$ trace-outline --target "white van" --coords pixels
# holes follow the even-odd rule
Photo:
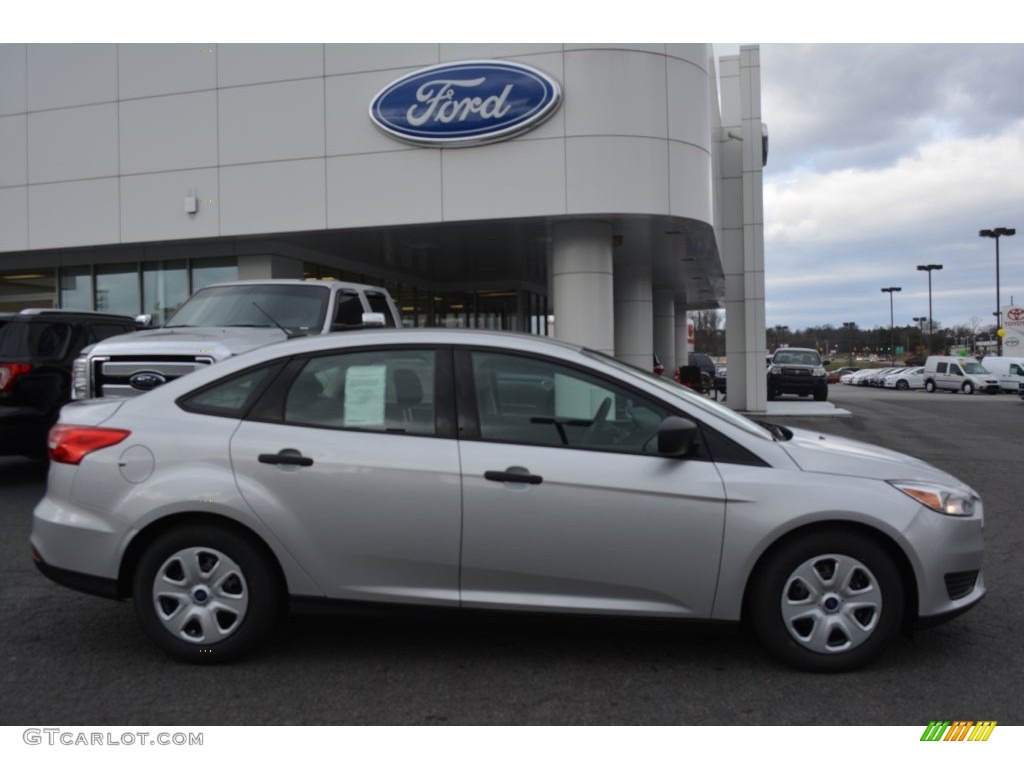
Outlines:
[[[1018,393],[1022,384],[1024,384],[1024,358],[1018,357],[1008,357],[986,356],[982,361],[982,365],[997,378],[1000,390],[1014,393]]]
[[[995,394],[999,391],[999,380],[974,358],[970,357],[940,356],[928,356],[925,365],[924,384],[926,391],[933,392],[938,389],[962,392],[967,395],[979,391]]]

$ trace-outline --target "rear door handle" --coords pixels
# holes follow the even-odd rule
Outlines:
[[[267,453],[259,454],[258,459],[260,463],[281,465],[302,466],[310,466],[314,463],[312,458],[302,456],[299,451],[292,449],[285,449],[275,454]]]
[[[513,471],[510,467],[510,471],[485,471],[484,476],[486,480],[497,482],[522,483],[533,485],[540,485],[543,481],[542,476],[531,474],[524,470],[520,471]]]

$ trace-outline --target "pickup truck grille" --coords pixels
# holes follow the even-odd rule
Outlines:
[[[93,396],[98,397],[123,396],[136,396],[167,382],[188,374],[213,363],[215,358],[205,356],[152,356],[142,360],[129,357],[97,357],[92,362],[92,369],[94,386]]]
[[[798,376],[796,377],[810,376],[813,372],[808,368],[798,368],[782,367],[782,375],[789,376]]]

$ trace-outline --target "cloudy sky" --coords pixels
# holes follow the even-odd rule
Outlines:
[[[766,324],[796,328],[853,321],[864,327],[889,324],[889,298],[880,288],[901,286],[893,298],[897,325],[928,314],[928,274],[916,270],[917,264],[943,264],[943,270],[933,272],[933,317],[944,325],[991,323],[996,306],[994,240],[977,236],[980,229],[1024,226],[1024,45],[986,44],[824,44],[761,44],[763,118],[770,131],[770,153],[764,176],[766,292]],[[1024,304],[1024,228],[1018,236],[1000,240],[1002,302]],[[737,48],[716,45],[716,55]]]

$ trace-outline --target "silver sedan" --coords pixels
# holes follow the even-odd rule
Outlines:
[[[471,331],[391,330],[293,340],[272,345],[189,375],[134,399],[78,402],[66,407],[50,436],[51,468],[46,495],[35,509],[31,544],[38,569],[59,583],[95,594],[132,599],[142,626],[157,644],[176,658],[199,663],[234,659],[264,638],[284,608],[309,600],[655,617],[750,624],[767,647],[785,662],[810,670],[846,670],[875,659],[903,627],[941,622],[982,599],[983,510],[979,495],[955,478],[915,458],[838,437],[761,425],[669,381],[591,351],[537,337]]]

